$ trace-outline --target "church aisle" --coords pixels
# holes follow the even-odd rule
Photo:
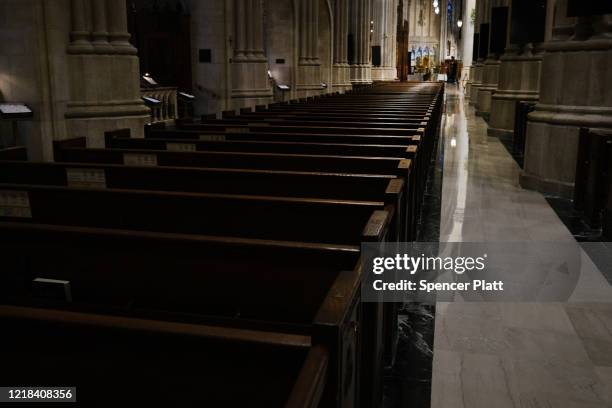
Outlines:
[[[587,258],[583,257],[584,265],[577,288],[568,303],[438,303],[436,309],[432,390],[432,408],[523,407],[612,407],[612,302],[612,288]],[[486,123],[476,116],[456,88],[448,86],[446,96],[446,112],[441,136],[445,149],[440,236],[441,242],[522,242],[527,244],[540,241],[573,242],[572,236],[541,194],[523,189],[518,185],[519,167],[497,138],[487,137]]]

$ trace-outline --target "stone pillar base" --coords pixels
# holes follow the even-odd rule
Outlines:
[[[254,60],[252,61],[241,61],[232,63],[232,77],[231,108],[238,109],[243,107],[254,106],[257,104],[263,104],[271,102],[273,97],[273,91],[267,75],[267,70],[268,66],[266,60]]]
[[[104,132],[124,128],[129,128],[133,137],[143,137],[145,123],[150,120],[150,111],[141,99],[139,73],[139,62],[137,57],[132,55],[69,54],[67,59],[70,85],[70,96],[65,105],[64,117],[66,125],[66,137],[76,137],[83,136],[87,138],[88,147],[104,147]],[[63,137],[63,131],[55,137]]]
[[[479,62],[472,66],[472,74],[470,90],[469,97],[469,104],[473,106],[477,103],[478,92],[480,87],[483,86],[483,66],[484,66],[482,62]]]
[[[470,79],[469,81],[466,82],[464,94],[464,98],[466,99],[470,99],[471,88],[473,83]]]
[[[300,98],[321,94],[323,91],[321,77],[321,68],[319,64],[298,64],[295,97]]]
[[[577,160],[579,132],[581,127],[598,128],[612,128],[612,109],[604,107],[589,107],[552,105],[538,104],[535,111],[529,114],[529,119],[527,127],[524,174],[521,178],[521,183],[524,187],[568,198],[572,198]]]
[[[519,183],[523,188],[540,192],[549,195],[566,199],[573,199],[574,183],[565,183],[548,179],[544,179],[524,171],[519,176]]]
[[[473,81],[470,88],[469,104],[473,106],[477,105],[477,101],[478,93],[481,86],[482,88],[482,83],[480,82]]]
[[[334,64],[332,71],[333,78],[332,91],[339,91],[343,92],[351,88],[352,86],[350,79],[350,66],[347,64]]]
[[[397,78],[397,69],[394,67],[372,67],[371,72],[371,76],[373,81],[389,81],[393,80]]]
[[[536,102],[539,97],[537,91],[498,91],[493,94],[491,101],[490,116],[490,127],[498,129],[504,132],[508,132],[512,133],[514,130],[516,105],[517,101],[531,101]]]
[[[354,64],[350,66],[351,78],[351,84],[372,84],[371,69],[371,65],[367,64]]]
[[[490,111],[492,94],[498,89],[499,75],[500,61],[493,59],[487,59],[482,69],[482,85],[479,90],[476,103],[477,114],[488,119]]]
[[[479,88],[476,102],[475,107],[476,105],[476,115],[484,117],[488,120],[490,112],[491,103],[491,99],[493,92],[495,92],[496,88],[491,86],[484,86],[484,85]]]
[[[144,138],[144,125],[149,122],[150,118],[149,109],[143,106],[147,110],[139,115],[110,117],[108,114],[102,117],[76,118],[70,118],[66,120],[67,135],[74,136],[79,136],[86,135],[87,139],[87,146],[93,148],[101,148],[105,147],[104,133],[113,130],[129,128],[131,131],[131,136],[135,138]]]

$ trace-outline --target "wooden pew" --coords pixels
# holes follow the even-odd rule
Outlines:
[[[94,208],[109,208],[117,214],[120,202],[128,205],[120,210],[127,217],[119,221],[114,218],[93,221],[80,213],[78,208],[70,208],[48,213],[40,221],[75,222],[90,225],[100,222],[115,228],[142,226],[149,220],[174,228],[172,233],[114,230],[86,227],[49,226],[27,223],[0,223],[0,243],[6,232],[10,233],[8,265],[9,277],[4,276],[6,295],[18,293],[27,294],[29,280],[14,278],[38,272],[60,276],[67,272],[80,289],[79,298],[97,309],[96,301],[103,304],[103,313],[110,313],[114,307],[135,316],[140,313],[170,316],[172,321],[197,318],[199,324],[216,324],[226,327],[247,328],[308,336],[313,346],[329,349],[331,378],[323,397],[323,406],[334,400],[341,406],[358,405],[356,390],[361,380],[361,406],[380,406],[380,373],[383,309],[380,305],[364,305],[362,309],[355,306],[358,298],[355,282],[360,280],[358,246],[344,243],[345,238],[355,237],[353,232],[337,236],[339,243],[322,245],[314,233],[300,236],[307,240],[313,238],[313,242],[294,242],[262,241],[260,236],[245,234],[248,238],[226,238],[176,234],[177,230],[192,232],[186,220],[197,211],[185,211],[169,222],[155,219],[165,216],[164,209],[171,214],[191,207],[184,201],[177,203],[172,200],[219,199],[216,209],[207,201],[201,214],[220,212],[234,213],[245,208],[255,217],[268,215],[248,208],[245,202],[283,203],[273,210],[289,223],[292,219],[284,211],[289,211],[300,202],[312,210],[315,200],[310,199],[293,201],[277,197],[217,197],[213,195],[163,194],[145,191],[131,192],[104,191],[102,195],[91,194],[88,189],[86,201]],[[142,149],[126,150],[117,158],[118,149],[101,151],[77,152],[81,146],[77,144],[68,149],[65,144],[56,152],[75,161],[79,155],[87,160],[116,163],[136,163],[125,167],[147,169],[146,165],[171,164],[191,166],[193,172],[205,165],[247,167],[236,171],[247,172],[281,172],[297,174],[322,167],[330,171],[371,172],[406,177],[406,171],[388,173],[389,169],[380,156],[369,162],[346,156],[346,152],[333,153],[338,146],[299,146],[276,145],[276,155],[262,150],[255,152],[219,151],[193,155]],[[317,98],[317,102],[326,101],[325,109],[353,111],[353,115],[344,114],[301,116],[290,123],[308,126],[306,137],[321,137],[331,123],[333,135],[327,134],[326,144],[334,137],[347,142],[353,127],[346,128],[338,125],[354,124],[371,128],[360,136],[368,136],[370,130],[394,129],[392,125],[407,126],[400,120],[355,119],[354,112],[375,115],[384,110],[396,113],[413,109],[433,118],[418,134],[423,153],[428,153],[439,115],[441,85],[390,84],[365,88],[345,99]],[[285,137],[296,137],[295,129],[287,129],[272,123],[262,126],[265,115],[246,118],[249,113],[243,110],[241,116],[225,122],[244,124],[243,119],[258,121],[251,133],[269,135],[278,131]],[[34,201],[48,203],[69,192],[83,194],[83,190],[50,188],[28,186]],[[273,257],[280,253],[282,259],[297,248],[303,252],[294,257],[300,264],[297,272]],[[214,291],[219,283],[235,284],[238,277],[241,295],[228,300],[235,294],[226,289]],[[266,237],[295,239],[288,223],[286,229],[280,227]],[[244,223],[259,231],[265,219],[253,221],[244,213]],[[384,138],[398,140],[397,145],[405,144],[406,135],[390,136],[386,130]],[[222,222],[218,223],[221,232],[241,232]],[[370,153],[390,151],[396,147],[368,147]],[[364,347],[363,361],[349,356],[361,353],[350,351]],[[115,286],[112,277],[127,275],[127,280]],[[197,138],[215,136],[213,131],[199,131]],[[333,259],[350,255],[350,259],[341,266]],[[365,149],[353,146],[345,150],[365,154]],[[138,208],[146,207],[151,202],[155,204],[148,208],[149,214],[138,213]],[[247,282],[242,286],[244,267],[248,267]],[[241,203],[242,207],[226,208],[228,202]],[[95,273],[81,276],[89,264]],[[338,292],[338,281],[345,282],[344,291]],[[374,240],[381,239],[382,230],[377,228]],[[31,257],[32,239],[35,243],[36,255]],[[328,310],[328,319],[322,319],[321,310]],[[267,286],[270,282],[277,283],[275,292]],[[306,222],[297,228],[309,232]],[[298,396],[297,401],[310,400],[314,398]],[[390,154],[387,161],[406,159],[403,155],[394,160]],[[250,290],[266,296],[257,299]],[[213,228],[195,232],[215,233]],[[144,289],[137,278],[148,283]],[[375,129],[374,122],[386,123]],[[335,199],[334,206],[346,205]],[[149,129],[147,135],[162,131]],[[116,275],[117,266],[125,273]],[[271,148],[269,144],[252,149]],[[270,126],[273,130],[268,132],[262,128]],[[282,149],[296,149],[294,154]],[[355,240],[369,240],[366,235]],[[177,284],[177,269],[179,278],[186,277]],[[100,266],[96,257],[104,258]],[[408,185],[414,189],[417,183],[412,182]],[[415,177],[418,166],[410,174]],[[223,279],[212,275],[222,273]],[[213,127],[225,121],[215,121]],[[278,282],[277,274],[285,279]],[[322,300],[322,307],[314,299]],[[334,283],[329,287],[330,276]],[[308,98],[306,104],[316,99]],[[216,226],[212,221],[207,227]]]
[[[252,132],[245,128],[243,132],[234,132],[220,131],[222,132],[165,128],[152,131],[147,135],[147,138],[169,138],[186,139],[208,141],[266,141],[289,142],[320,143],[387,145],[407,145],[415,144],[415,138],[421,138],[418,132],[398,136],[388,135],[351,134],[349,133],[340,134],[324,133],[282,132],[265,132],[264,128],[256,132]]]
[[[25,147],[21,146],[11,147],[0,149],[0,160],[16,160],[27,161],[27,151]]]
[[[369,231],[383,228],[383,240],[398,241],[397,230],[391,235],[389,229],[396,207],[386,205],[381,201],[356,201],[310,198],[296,198],[160,191],[77,188],[58,186],[41,186],[26,184],[0,184],[0,197],[15,197],[22,200],[24,205],[14,203],[15,213],[10,212],[11,204],[4,204],[5,215],[20,221],[49,224],[194,234],[212,235],[289,241],[316,242],[357,245],[369,237]]]
[[[333,143],[294,142],[245,140],[208,140],[180,139],[181,134],[177,133],[175,137],[163,138],[113,138],[107,139],[106,148],[131,149],[167,150],[176,151],[219,151],[252,152],[281,153],[358,156],[385,157],[401,157],[415,159],[418,148],[411,139],[406,140],[407,144],[403,145],[383,145],[367,144]]]
[[[408,159],[396,158],[378,158],[347,156],[280,154],[230,152],[181,152],[123,149],[89,149],[74,147],[64,147],[63,142],[58,142],[56,146],[55,156],[57,161],[63,162],[86,163],[127,164],[172,166],[195,167],[209,167],[255,169],[266,169],[296,171],[313,171],[353,173],[362,174],[383,174],[399,176],[406,180],[411,180],[412,161]],[[415,223],[415,212],[412,206],[415,197],[408,197],[406,201],[404,220],[402,229],[406,231],[413,231]],[[75,143],[71,139],[68,143]]]
[[[212,142],[221,142],[225,141],[238,142],[276,142],[274,150],[283,150],[281,143],[295,143],[348,145],[388,146],[392,145],[409,146],[418,146],[418,153],[415,158],[411,157],[412,152],[408,152],[408,157],[415,160],[415,168],[419,169],[417,173],[426,175],[429,159],[432,153],[433,143],[429,137],[422,138],[418,135],[406,136],[381,136],[338,134],[273,133],[258,132],[254,133],[218,133],[212,132],[165,129],[149,133],[148,138],[172,140],[177,143],[188,144],[196,140]],[[358,147],[348,147],[343,154],[358,155],[362,155],[365,149]],[[316,148],[305,145],[305,152],[312,151]],[[328,151],[331,153],[334,148],[330,146]],[[386,156],[386,154],[379,154],[376,156]],[[285,149],[293,149],[293,147],[285,147]],[[192,147],[185,147],[185,149],[192,149]],[[424,139],[428,143],[423,143]],[[423,178],[418,176],[419,180]]]
[[[323,345],[311,345],[308,336],[218,327],[178,322],[26,307],[0,306],[0,324],[3,329],[3,348],[0,353],[4,366],[0,378],[3,384],[71,385],[77,388],[76,399],[83,407],[106,407],[120,405],[139,406],[251,406],[311,408],[320,406],[329,372],[329,350]]]
[[[137,317],[162,315],[166,320],[305,335],[310,336],[312,345],[323,345],[331,351],[327,401],[337,401],[333,406],[353,406],[359,392],[358,379],[364,393],[372,393],[372,386],[382,381],[372,369],[382,354],[382,347],[364,352],[359,362],[360,347],[370,347],[379,336],[381,308],[375,304],[361,304],[359,297],[361,274],[358,246],[332,245],[203,236],[8,222],[0,222],[0,243],[7,252],[2,261],[6,267],[0,277],[0,297],[3,302],[106,313],[115,312]],[[40,299],[34,289],[41,278],[69,282],[71,299]],[[359,370],[362,365],[370,370]]]
[[[314,116],[280,117],[277,115],[270,117],[244,115],[240,115],[229,119],[219,119],[202,121],[196,124],[184,125],[184,128],[190,128],[199,129],[210,126],[224,126],[228,127],[239,126],[288,126],[321,127],[329,126],[338,127],[353,127],[363,125],[372,128],[403,128],[426,127],[427,125],[429,116],[424,115],[411,120],[402,120],[400,121],[392,119],[376,120],[372,118],[365,120],[362,118],[349,118],[343,121],[340,117],[320,117]]]
[[[204,150],[215,151],[254,152],[298,154],[332,155],[374,157],[399,157],[411,159],[415,165],[411,172],[407,191],[412,199],[410,205],[415,214],[419,214],[421,199],[417,198],[423,196],[424,180],[426,174],[425,161],[418,153],[418,145],[369,145],[318,143],[288,142],[236,141],[195,141],[188,139],[160,139],[118,138],[106,138],[107,147],[125,149],[167,150],[200,151]],[[415,237],[417,231],[413,229],[409,235],[403,238]],[[417,222],[412,222],[414,227]]]
[[[386,205],[393,206],[396,210],[392,223],[393,229],[401,234],[402,239],[407,239],[403,230],[405,217],[406,192],[403,179],[386,175],[373,175],[255,170],[146,166],[64,163],[0,161],[0,183],[48,185],[78,187],[151,190],[229,194],[237,194],[309,198],[320,198],[365,201],[383,201]]]

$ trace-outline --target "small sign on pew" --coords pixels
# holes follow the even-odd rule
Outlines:
[[[269,123],[261,122],[254,122],[252,123],[248,123],[248,126],[251,127],[263,127],[270,126],[270,124]]]
[[[29,197],[27,192],[23,191],[7,190],[0,190],[0,217],[27,218],[31,218],[32,216]]]
[[[70,303],[72,300],[70,281],[42,278],[37,278],[32,281],[32,288],[34,296],[40,298],[51,299],[63,301]]]
[[[123,157],[123,161],[125,165],[146,166],[157,166],[157,154],[150,154],[128,153],[124,153]]]
[[[203,134],[199,135],[199,140],[202,141],[226,141],[226,139],[225,135],[214,135]]]
[[[193,143],[178,143],[168,142],[170,143],[166,143],[166,150],[176,152],[194,152],[198,149],[196,149],[196,145]]]
[[[102,189],[106,188],[106,181],[104,169],[86,168],[66,168],[66,173],[67,185],[70,187],[76,187],[97,188]]]
[[[228,127],[224,130],[226,130],[226,133],[248,133],[249,131],[250,130],[246,127]]]

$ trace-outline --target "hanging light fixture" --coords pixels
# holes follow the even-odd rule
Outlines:
[[[460,18],[457,22],[457,26],[460,28],[462,27],[463,23],[463,22]]]
[[[439,7],[435,7],[435,11],[434,9],[436,15],[439,15],[440,11]]]
[[[439,3],[438,0],[433,0],[433,6],[434,8],[438,8],[439,7]]]

